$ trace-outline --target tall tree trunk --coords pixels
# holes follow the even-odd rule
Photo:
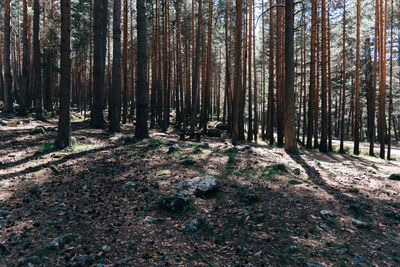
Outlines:
[[[380,0],[380,39],[379,37],[380,43],[380,54],[379,58],[380,62],[379,75],[380,73],[379,100],[379,108],[378,112],[379,122],[380,150],[380,156],[383,160],[385,156],[386,125],[385,105],[386,97],[386,46],[387,12],[387,0]]]
[[[201,35],[202,15],[202,0],[199,0],[198,17],[198,24],[196,33],[195,56],[193,64],[192,90],[192,102],[191,109],[190,128],[192,132],[195,131],[197,122],[198,97],[199,70],[200,64],[200,55],[201,57],[200,48]]]
[[[44,120],[43,108],[42,93],[41,65],[40,42],[39,35],[40,13],[40,5],[39,0],[34,0],[34,15],[33,36],[34,58],[34,70],[35,74],[34,79],[35,104],[35,113],[36,113],[35,117],[40,120]]]
[[[22,36],[23,48],[22,79],[21,86],[22,95],[21,99],[23,99],[22,104],[20,108],[20,115],[26,115],[28,107],[30,109],[29,92],[29,83],[30,75],[29,68],[30,54],[28,38],[29,29],[28,28],[29,24],[28,19],[27,0],[23,0],[23,32]]]
[[[274,117],[274,65],[274,47],[273,43],[274,37],[274,31],[273,8],[273,2],[274,1],[270,0],[269,17],[270,22],[269,43],[269,72],[268,95],[268,100],[267,123],[267,137],[269,140],[270,145],[274,145],[274,129],[273,125]]]
[[[242,0],[236,0],[236,15],[235,38],[235,49],[234,53],[235,61],[235,65],[234,78],[235,76],[234,85],[234,104],[233,108],[232,143],[233,145],[237,145],[238,139],[238,131],[239,111],[239,107],[242,83],[241,79],[242,75],[241,71],[242,65],[241,61],[242,31]]]
[[[113,53],[112,76],[112,86],[110,87],[111,93],[110,91],[111,100],[109,104],[110,120],[109,128],[110,132],[118,132],[120,129],[120,120],[121,98],[121,0],[114,0],[113,21]],[[127,66],[127,53],[125,56],[125,49],[124,52],[124,79],[126,78],[127,70],[125,63]],[[125,48],[125,38],[127,41],[127,36],[124,36],[124,50]],[[124,83],[124,90],[127,84],[127,80],[125,85]],[[126,97],[125,92],[124,92],[124,97]],[[125,30],[125,24],[124,26],[124,32]],[[124,7],[127,8],[127,5]]]
[[[322,20],[321,32],[322,38],[321,42],[322,44],[321,75],[321,133],[321,137],[320,144],[319,148],[320,152],[328,152],[327,135],[327,125],[328,121],[327,112],[327,45],[326,12],[326,1],[322,0],[321,5],[322,14],[321,12]]]
[[[181,46],[182,42],[181,37],[181,31],[180,4],[178,0],[177,2],[176,10],[177,32],[177,52],[176,50],[177,56],[177,84],[175,85],[177,89],[176,90],[176,117],[177,127],[180,128],[183,121],[183,114],[185,114],[183,102],[183,82],[182,75],[183,77],[182,68],[182,61],[181,57],[182,55]],[[182,102],[182,106],[180,106],[180,101]],[[179,108],[182,107],[182,110]]]
[[[210,111],[210,95],[212,80],[212,18],[213,0],[209,0],[209,10],[208,31],[207,52],[206,78],[205,83],[205,95],[203,96],[205,99],[205,104],[203,108],[204,113],[203,120],[204,118],[203,125],[203,131],[206,132],[207,130],[207,124]]]
[[[295,104],[294,76],[295,65],[294,58],[294,13],[295,5],[294,0],[286,0],[285,7],[285,89],[284,98],[285,110],[286,114],[284,122],[285,144],[284,148],[287,153],[293,154],[298,152],[296,140],[295,123],[295,115],[296,111]]]
[[[105,123],[103,111],[105,95],[105,64],[107,29],[107,8],[108,0],[96,0],[94,3],[94,30],[93,28],[94,36],[93,40],[94,44],[94,48],[93,55],[94,53],[93,74],[93,102],[91,114],[92,125],[97,128],[103,128]]]
[[[342,99],[341,122],[340,146],[339,152],[341,153],[345,153],[344,148],[344,127],[345,109],[346,89],[346,0],[343,1],[344,4],[343,17],[343,24],[342,47],[343,45],[342,52],[342,61],[343,59],[342,66],[343,70],[342,71],[342,78],[343,82],[342,87]]]
[[[4,109],[6,113],[13,113],[14,109],[13,106],[12,83],[10,50],[10,43],[11,35],[10,37],[11,28],[10,19],[11,13],[10,0],[5,0],[4,3],[4,48],[3,52],[4,72],[4,91],[5,105]]]
[[[309,98],[308,121],[307,138],[307,142],[306,147],[311,150],[312,146],[312,139],[314,131],[314,119],[315,114],[314,110],[315,104],[315,86],[316,88],[315,81],[315,54],[316,50],[315,48],[316,34],[317,4],[316,0],[312,0],[312,15],[311,38],[311,50],[310,73],[310,81]]]
[[[128,0],[124,0],[124,16],[123,33],[124,37],[123,46],[123,95],[123,107],[122,118],[122,122],[124,125],[127,121],[128,109]]]
[[[284,83],[282,83],[283,79],[283,67],[282,69],[283,64],[282,60],[283,60],[282,48],[283,40],[283,6],[277,6],[277,21],[276,25],[277,29],[276,54],[276,84],[277,92],[276,96],[277,108],[277,143],[278,147],[283,147],[283,140],[284,134],[283,136],[284,126],[283,106],[284,96]],[[281,0],[277,2],[282,5],[284,2]]]
[[[71,6],[70,0],[61,0],[61,44],[60,48],[61,56],[61,63],[60,92],[60,109],[58,127],[58,133],[56,141],[56,147],[63,148],[71,145],[71,135],[70,112],[70,104],[71,82],[71,59],[70,55],[71,51],[70,47],[71,35]]]
[[[328,108],[328,151],[333,151],[332,140],[332,77],[331,72],[331,46],[330,15],[330,8],[328,8],[327,35],[328,56]]]
[[[394,39],[393,32],[393,22],[394,24],[393,17],[393,12],[394,14],[393,5],[393,0],[391,0],[391,13],[390,17],[391,23],[391,30],[390,34],[391,36],[390,41],[391,39],[390,48],[390,64],[389,77],[390,81],[389,82],[389,104],[388,125],[388,144],[387,159],[390,160],[391,158],[391,136],[392,124],[393,104],[393,81],[392,83],[393,77],[393,37]]]
[[[375,135],[375,120],[376,100],[376,96],[378,76],[377,77],[378,63],[378,48],[380,40],[379,41],[380,35],[379,24],[380,18],[379,9],[380,0],[375,0],[375,21],[374,44],[374,59],[373,82],[373,86],[370,91],[371,92],[369,96],[371,105],[368,109],[368,114],[370,129],[370,138],[369,155],[374,157]]]
[[[357,155],[359,154],[360,128],[360,87],[360,35],[360,31],[361,9],[361,0],[357,0],[357,15],[356,38],[356,68],[355,91],[355,114],[354,137],[354,154]]]
[[[146,9],[145,5],[144,0],[137,0],[137,37],[138,35],[137,44],[137,89],[136,93],[137,105],[137,112],[136,127],[135,136],[140,139],[147,138],[148,136],[148,126],[147,122],[148,112],[148,96],[147,73],[147,38],[146,15]]]
[[[252,128],[253,124],[252,107],[252,63],[253,65],[252,58],[252,20],[252,9],[253,11],[252,4],[252,0],[249,0],[249,5],[248,32],[248,135],[247,140],[252,142],[253,138],[253,132]]]

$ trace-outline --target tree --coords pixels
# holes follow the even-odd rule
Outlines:
[[[128,108],[128,0],[124,0],[124,15],[123,34],[124,38],[123,45],[123,108],[122,119],[122,123],[125,124],[127,120]],[[119,110],[117,114],[120,114]]]
[[[306,147],[311,150],[312,146],[312,138],[314,130],[314,117],[315,113],[314,109],[315,105],[315,61],[315,56],[316,48],[315,50],[316,32],[316,28],[317,4],[316,0],[312,0],[312,15],[311,38],[311,48],[310,75],[310,82],[308,110],[308,119],[307,138],[307,142]]]
[[[343,22],[342,47],[343,45],[342,54],[342,78],[343,82],[342,87],[342,101],[341,106],[342,104],[341,119],[341,124],[340,129],[341,127],[340,142],[340,147],[339,151],[340,153],[344,153],[344,121],[345,115],[344,117],[345,112],[346,86],[346,39],[346,0],[344,0],[343,3]]]
[[[285,144],[284,148],[287,153],[293,154],[298,152],[296,140],[295,123],[295,115],[296,111],[295,104],[294,77],[295,64],[294,63],[294,9],[295,5],[294,0],[286,0],[285,9],[285,94],[284,92],[285,97],[284,100],[286,116],[285,117],[284,129],[285,135]]]
[[[321,39],[322,44],[321,75],[321,133],[321,139],[319,148],[320,152],[328,152],[327,135],[327,125],[328,121],[327,112],[327,45],[326,12],[326,1],[322,0],[321,5],[322,15],[321,13],[322,19],[322,41]]]
[[[232,144],[237,146],[238,138],[238,133],[239,113],[239,109],[240,97],[242,88],[241,71],[242,63],[241,63],[242,29],[242,0],[236,0],[236,15],[235,38],[235,43],[234,54],[235,64],[234,69],[235,67],[234,74],[235,79],[234,82],[234,102],[233,113],[232,134]]]
[[[146,15],[146,9],[145,5],[144,0],[137,0],[137,65],[137,77],[136,98],[137,100],[136,115],[137,113],[135,137],[139,139],[148,138],[148,127],[147,123],[148,111],[148,96],[147,73],[147,38]]]
[[[55,143],[57,147],[62,148],[70,146],[71,142],[71,134],[70,111],[71,80],[71,58],[70,56],[71,52],[70,48],[71,38],[71,5],[70,0],[61,0],[61,43],[60,47],[61,57],[61,66],[60,89],[60,109],[58,127],[58,133],[57,138]]]
[[[393,22],[394,24],[393,17],[394,17],[393,12],[394,14],[393,5],[393,0],[391,0],[391,13],[390,17],[391,23],[391,27],[390,36],[391,34],[390,43],[390,64],[389,77],[390,81],[389,82],[389,104],[388,125],[388,144],[387,159],[390,160],[391,158],[391,136],[392,124],[393,104],[393,37]]]
[[[359,155],[360,127],[360,92],[360,38],[360,29],[361,7],[361,0],[357,0],[357,15],[356,38],[356,65],[355,98],[355,114],[354,137],[354,154]]]
[[[196,35],[195,54],[193,65],[192,88],[192,99],[191,112],[190,125],[190,129],[192,132],[195,130],[197,122],[198,96],[198,89],[197,91],[199,76],[200,54],[200,46],[202,18],[202,0],[199,0],[198,19],[198,23]]]
[[[30,106],[29,95],[29,86],[30,80],[29,65],[30,53],[28,40],[29,24],[27,6],[27,0],[23,0],[23,31],[22,38],[23,46],[22,73],[21,92],[22,92],[20,112],[21,115],[26,115],[27,110]]]
[[[110,94],[111,98],[109,111],[110,113],[110,121],[109,128],[110,132],[118,132],[120,129],[120,120],[121,98],[121,0],[114,0],[113,21],[113,53],[112,76],[112,85],[110,89],[111,90]],[[125,78],[125,69],[124,71],[124,80]],[[123,58],[125,60],[128,58]],[[127,62],[125,61],[124,64]]]
[[[42,93],[42,87],[41,64],[40,41],[39,36],[40,14],[40,5],[39,0],[34,0],[34,8],[33,31],[33,37],[34,59],[33,63],[34,67],[34,81],[35,103],[35,117],[40,120],[44,120],[43,108]]]
[[[379,32],[379,50],[380,48],[379,57],[380,64],[379,69],[380,78],[379,91],[379,106],[378,115],[379,121],[378,128],[379,126],[380,148],[380,156],[383,160],[385,156],[385,148],[386,126],[385,106],[386,94],[386,41],[387,7],[387,0],[381,0],[379,5],[380,9]]]
[[[99,128],[103,128],[105,123],[104,118],[103,110],[105,93],[105,62],[106,52],[107,18],[107,13],[108,0],[96,0],[94,3],[94,26],[93,30],[94,34],[93,43],[94,41],[93,58],[93,102],[91,114],[91,122],[94,127]]]
[[[10,0],[5,0],[4,3],[4,48],[3,52],[4,72],[4,89],[5,107],[4,109],[6,113],[12,113],[14,110],[13,106],[12,85],[12,80],[10,56],[10,31],[11,33],[10,16],[11,11],[10,4]]]
[[[248,31],[248,84],[248,115],[248,136],[247,140],[252,142],[253,138],[253,132],[252,128],[253,124],[252,109],[252,60],[252,9],[253,11],[252,4],[252,0],[249,0],[249,6]]]
[[[272,145],[274,144],[273,126],[274,114],[274,67],[273,69],[274,61],[274,51],[273,46],[274,32],[274,28],[273,23],[274,25],[273,14],[273,2],[274,1],[270,0],[269,17],[270,22],[269,43],[269,71],[268,94],[268,98],[267,121],[267,137],[269,140],[269,144]]]

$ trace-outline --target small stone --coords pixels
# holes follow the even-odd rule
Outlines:
[[[168,151],[168,154],[171,154],[181,150],[181,147],[177,144],[175,144],[171,146]]]
[[[221,131],[219,129],[215,128],[211,128],[207,130],[207,136],[210,137],[221,137]]]
[[[154,218],[150,216],[146,216],[144,220],[145,223],[149,223],[151,224],[159,222],[162,222],[166,220],[163,218]]]
[[[37,265],[41,264],[39,263],[41,262],[39,257],[37,256],[34,256],[26,258],[24,262],[26,262],[24,263],[28,265],[30,264]]]
[[[8,215],[9,213],[9,212],[1,210],[0,211],[0,217],[4,217]]]
[[[363,265],[361,266],[369,265],[371,264],[369,260],[365,258],[364,257],[357,254],[354,254],[353,260],[358,264]]]
[[[50,167],[49,167],[55,174],[59,174],[60,173],[60,169],[56,166],[54,165],[50,165]]]
[[[126,257],[128,258],[125,258],[120,261],[119,262],[118,264],[122,266],[125,265],[126,265],[134,258],[130,257]]]
[[[102,251],[107,252],[111,250],[111,247],[108,245],[103,245],[102,247]]]
[[[34,127],[33,129],[31,129],[29,134],[31,135],[44,134],[46,131],[44,127],[42,126],[38,126]]]
[[[134,191],[135,187],[136,189],[137,183],[130,181],[129,181],[127,182],[123,185],[123,189],[127,190]]]
[[[321,217],[327,222],[331,224],[335,224],[336,223],[336,219],[334,219],[338,216],[337,215],[331,211],[327,210],[321,210],[320,213]]]
[[[237,189],[237,195],[240,201],[247,204],[253,204],[259,201],[260,199],[253,189],[249,188],[250,187],[239,186]]]
[[[326,266],[322,264],[317,262],[304,262],[303,267],[324,267]]]
[[[199,146],[201,148],[206,149],[210,147],[209,145],[210,144],[206,142],[202,142]]]
[[[9,122],[6,120],[2,120],[0,121],[1,125],[2,126],[7,126]]]
[[[55,127],[49,126],[51,127],[47,127],[44,129],[48,132],[52,131],[56,131],[56,127]]]
[[[255,222],[257,223],[261,223],[265,221],[266,217],[264,213],[257,213],[255,217]]]
[[[363,221],[357,220],[356,219],[352,221],[352,224],[359,229],[367,229],[371,228],[371,225],[368,223]]]
[[[396,181],[400,181],[400,173],[394,173],[390,175],[389,178],[391,180]]]
[[[220,122],[216,124],[215,127],[216,129],[223,130],[228,130],[228,126],[222,122]]]
[[[285,164],[280,163],[278,164],[272,165],[271,168],[276,171],[288,172],[287,167],[286,168]]]
[[[191,198],[190,197],[187,193],[183,192],[180,192],[175,194],[164,197],[159,201],[159,207],[166,210],[173,212],[179,212],[183,211],[187,209],[191,202]]]
[[[196,165],[196,161],[192,159],[186,159],[182,161],[181,160],[181,164],[185,166],[191,166]]]
[[[297,185],[302,184],[302,182],[298,180],[292,179],[293,180],[289,180],[288,183],[293,185]]]
[[[300,175],[301,173],[301,172],[300,168],[294,168],[292,171],[292,173],[296,175]]]
[[[187,221],[183,224],[182,225],[182,229],[187,231],[191,231],[193,232],[198,230],[203,226],[206,224],[206,220],[202,218],[198,218],[191,220]]]
[[[298,247],[294,245],[291,245],[287,247],[286,250],[290,253],[295,253],[299,251]]]

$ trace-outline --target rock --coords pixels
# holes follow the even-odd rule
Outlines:
[[[327,210],[321,210],[320,213],[321,217],[327,222],[330,224],[334,224],[336,223],[336,219],[334,219],[338,216],[337,215],[331,211]]]
[[[176,184],[172,187],[178,191],[187,190],[194,193],[197,196],[203,197],[210,194],[215,192],[218,191],[218,182],[211,176],[207,176],[203,177],[196,177],[192,179],[186,180],[182,182]]]
[[[261,223],[265,221],[266,217],[264,213],[258,213],[256,214],[254,219],[256,223]]]
[[[177,144],[173,144],[175,145],[172,145],[169,149],[167,153],[170,154],[174,153],[182,149],[181,148],[178,144]]]
[[[216,124],[215,127],[216,129],[221,130],[228,130],[228,126],[225,124],[221,122],[220,122]]]
[[[400,181],[400,173],[394,173],[390,175],[389,178],[391,180],[396,181]]]
[[[301,173],[301,172],[300,168],[294,168],[292,171],[292,173],[296,175],[300,175]]]
[[[50,167],[49,167],[55,174],[59,174],[60,173],[60,169],[56,166],[54,165],[50,165]]]
[[[133,258],[132,257],[129,257],[125,258],[118,262],[118,265],[123,266],[128,264]]]
[[[326,266],[317,262],[304,262],[303,267],[324,267]]]
[[[299,251],[298,247],[294,245],[291,245],[286,248],[287,252],[293,254],[291,253],[295,253]]]
[[[108,245],[103,245],[101,250],[105,252],[107,252],[111,250],[111,247]]]
[[[400,213],[390,210],[386,210],[384,214],[387,217],[391,219],[393,219],[397,221],[400,221]]]
[[[191,232],[198,231],[202,226],[203,228],[206,224],[206,220],[203,218],[200,217],[192,220],[189,220],[182,224],[182,229],[188,231],[193,231]]]
[[[10,249],[7,248],[4,244],[0,244],[0,255],[5,255],[10,253],[11,252]]]
[[[37,256],[31,256],[33,257],[29,257],[24,260],[24,263],[27,265],[31,264],[35,265],[39,265],[41,262],[40,258]]]
[[[241,152],[247,151],[251,151],[251,149],[252,149],[250,145],[239,145],[235,147],[237,148],[237,150]]]
[[[277,164],[275,164],[271,166],[272,169],[276,171],[288,172],[287,167],[286,168],[285,164],[279,163]]]
[[[209,147],[209,143],[205,142],[202,142],[198,147],[205,149],[209,148],[210,146]]]
[[[56,205],[51,209],[56,212],[61,210],[66,207],[66,204],[65,203],[61,203]]]
[[[372,226],[368,223],[363,221],[357,220],[356,219],[352,221],[352,224],[359,229],[370,229],[371,227]]]
[[[62,249],[67,245],[71,243],[77,239],[78,237],[77,235],[70,233],[64,235],[52,240],[49,244],[49,248],[51,249],[60,250]]]
[[[180,192],[175,194],[163,197],[159,202],[159,207],[168,211],[175,212],[180,212],[186,210],[191,203],[191,198],[187,193],[183,192]]]
[[[259,201],[260,199],[258,195],[256,194],[254,190],[248,187],[242,186],[238,186],[237,189],[237,195],[240,201],[246,204],[253,204]]]
[[[8,215],[9,213],[9,212],[2,210],[0,210],[0,217],[4,217]]]
[[[196,161],[192,159],[186,159],[182,161],[181,160],[181,164],[185,166],[191,166],[196,165]]]
[[[297,185],[302,184],[302,182],[298,180],[292,179],[293,180],[289,180],[288,183],[293,185]]]
[[[130,181],[129,181],[127,182],[123,185],[123,189],[127,190],[134,191],[135,187],[136,189],[137,183]]]
[[[320,224],[319,227],[324,230],[327,231],[329,230],[329,227],[328,226],[324,224]]]
[[[354,254],[353,260],[358,264],[363,266],[368,265],[370,265],[371,264],[369,260],[365,258],[364,257],[357,254]]]
[[[350,204],[350,209],[356,213],[358,215],[363,215],[365,212],[365,210],[370,208],[370,206],[367,202],[363,201],[359,202],[357,202]]]
[[[110,142],[115,143],[116,143],[120,142],[124,140],[124,136],[120,135],[117,135],[113,136],[109,138]]]
[[[42,126],[38,126],[34,127],[34,128],[30,130],[29,134],[31,135],[44,134],[46,131],[44,127]]]
[[[50,127],[46,127],[45,129],[47,132],[56,131],[56,127],[48,126]]]
[[[9,122],[6,120],[2,120],[0,121],[1,125],[2,126],[7,126]]]
[[[163,218],[154,218],[150,216],[146,216],[144,220],[145,223],[149,223],[151,224],[159,222],[162,222],[166,220]]]
[[[207,130],[207,136],[210,137],[221,137],[221,131],[219,129],[215,128],[211,128]]]
[[[84,136],[76,136],[75,138],[80,141],[82,141],[86,140],[86,137]]]

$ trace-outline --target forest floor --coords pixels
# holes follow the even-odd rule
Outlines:
[[[10,119],[1,117],[0,140],[0,266],[322,266],[400,266],[400,182],[388,179],[389,175],[400,170],[400,146],[393,146],[393,160],[389,161],[367,156],[368,144],[361,144],[361,156],[333,153],[324,155],[316,150],[301,150],[301,155],[290,157],[281,149],[260,142],[233,147],[228,138],[203,138],[201,143],[180,140],[173,130],[166,133],[151,132],[151,138],[137,142],[132,138],[133,128],[125,125],[121,134],[111,135],[105,131],[92,129],[79,114],[74,113],[72,123],[74,143],[71,149],[58,150],[52,145],[56,136],[56,118],[43,122],[17,117]],[[218,187],[211,194],[201,195],[191,192],[176,194],[176,183],[195,177],[213,176],[218,182]],[[46,127],[38,130],[31,132],[38,125]],[[351,142],[346,142],[346,148],[351,150]]]

